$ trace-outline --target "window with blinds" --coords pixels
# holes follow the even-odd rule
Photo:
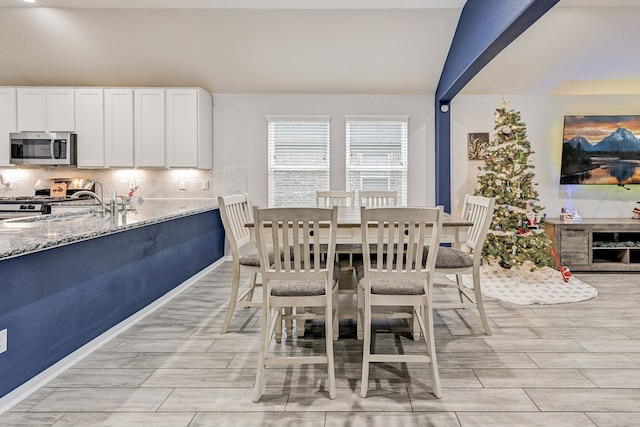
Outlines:
[[[377,117],[371,116],[359,117],[346,117],[346,168],[347,190],[352,191],[395,190],[398,194],[398,205],[407,206],[407,157],[408,135],[408,117]]]
[[[273,207],[292,206],[315,206],[315,190],[329,190],[330,166],[330,118],[326,116],[295,116],[291,117],[275,116],[268,116],[268,152],[269,158],[268,167],[269,205]]]

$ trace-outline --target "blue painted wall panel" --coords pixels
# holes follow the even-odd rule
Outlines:
[[[219,211],[215,210],[27,255],[0,261],[0,327],[8,329],[8,351],[0,355],[0,396],[3,396],[171,290],[224,255],[224,232],[219,215]]]

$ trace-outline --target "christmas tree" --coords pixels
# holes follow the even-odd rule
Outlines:
[[[482,256],[489,261],[497,260],[504,268],[519,266],[528,261],[539,267],[553,265],[552,246],[544,231],[543,217],[541,213],[543,208],[540,204],[533,171],[534,167],[531,163],[531,146],[526,135],[526,125],[521,120],[520,113],[510,108],[508,100],[503,98],[500,102],[495,114],[495,136],[488,144],[485,155],[485,165],[481,169],[475,194],[487,197],[495,197],[495,210],[492,224],[487,235]]]

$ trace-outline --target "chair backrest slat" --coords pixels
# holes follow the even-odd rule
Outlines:
[[[397,196],[397,191],[360,191],[359,194],[360,206],[373,207],[398,207]]]
[[[461,216],[465,219],[474,223],[467,232],[467,237],[465,244],[473,253],[474,257],[480,257],[486,236],[492,221],[493,217],[495,202],[494,198],[479,196],[466,195]]]
[[[244,225],[252,220],[252,213],[247,193],[234,195],[222,196],[218,197],[219,210],[227,238],[229,242],[232,253],[234,257],[239,255],[240,248],[250,242],[250,230]]]
[[[331,190],[329,191],[316,191],[316,207],[350,206],[355,206],[355,191],[345,191]]]

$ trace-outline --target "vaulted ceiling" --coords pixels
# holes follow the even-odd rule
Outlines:
[[[356,93],[433,94],[435,90],[465,0],[60,0],[39,0],[31,6],[19,0],[0,0],[0,85],[199,86],[216,93]],[[635,52],[640,43],[640,33],[635,28],[640,20],[640,3],[636,0],[562,0],[555,7],[501,53],[464,88],[462,93],[640,93],[640,56]]]

